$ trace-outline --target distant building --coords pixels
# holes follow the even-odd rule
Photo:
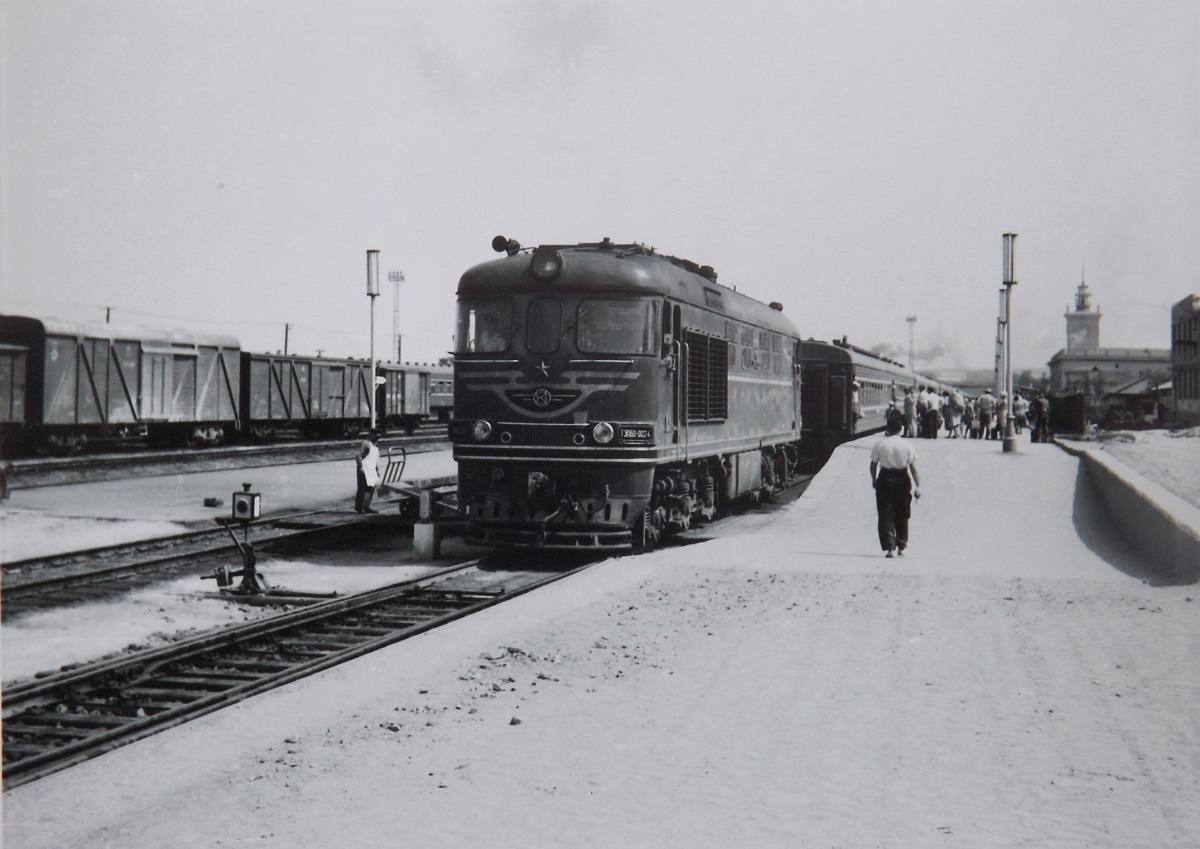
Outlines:
[[[1200,294],[1192,294],[1172,306],[1172,314],[1170,362],[1172,378],[1174,415],[1176,421],[1183,424],[1200,424],[1200,328]]]
[[[1126,385],[1135,380],[1167,373],[1171,365],[1171,351],[1167,349],[1104,348],[1100,346],[1100,310],[1092,307],[1090,290],[1082,280],[1077,289],[1074,309],[1066,312],[1067,347],[1055,353],[1048,363],[1051,375],[1051,391],[1060,394],[1082,392],[1096,399],[1101,398],[1107,390]]]

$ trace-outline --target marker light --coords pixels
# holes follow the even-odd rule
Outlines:
[[[604,445],[611,442],[615,433],[613,427],[608,422],[599,422],[593,426],[592,434],[593,438],[598,444]]]
[[[485,420],[478,420],[474,425],[472,431],[472,435],[475,440],[479,442],[485,441],[491,436],[493,429],[491,423]]]
[[[558,251],[552,248],[538,247],[532,252],[531,267],[533,274],[539,279],[545,281],[553,280],[560,274],[563,264],[563,257]]]

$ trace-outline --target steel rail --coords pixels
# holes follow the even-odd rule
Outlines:
[[[99,547],[3,564],[4,581],[0,585],[0,617],[6,619],[11,615],[10,606],[16,606],[19,612],[21,602],[80,587],[110,582],[168,568],[230,555],[233,550],[225,529],[221,527],[124,544]],[[374,521],[358,515],[339,520],[343,510],[307,511],[271,517],[250,524],[261,535],[254,541],[258,551],[267,550],[275,545],[338,532]],[[115,561],[114,565],[77,569],[85,562],[100,559]],[[304,527],[288,527],[307,520]],[[191,546],[180,550],[169,550],[174,546]],[[148,552],[167,550],[164,554],[152,553],[146,557]],[[312,522],[324,518],[332,521]]]
[[[538,573],[497,591],[437,588],[439,582],[477,567],[478,559],[419,578],[199,636],[174,645],[100,662],[9,687],[4,693],[4,789],[16,787],[134,741],[464,617],[579,572],[591,563],[551,574]],[[253,642],[290,635],[305,641],[298,650],[278,641],[272,653],[258,652],[260,660],[222,659],[220,653],[241,650],[254,657]],[[334,618],[388,611],[387,605],[412,603],[391,612],[395,616],[306,635],[304,630],[329,624]],[[88,712],[89,698],[127,714]],[[207,658],[211,669],[178,669],[182,664],[200,664]],[[82,706],[84,713],[75,712],[68,704]]]
[[[357,445],[358,440],[331,440],[179,450],[148,450],[54,458],[14,459],[8,482],[12,491],[81,482],[122,479],[160,467],[169,468],[173,474],[184,468],[210,464],[219,469],[259,467],[283,463],[322,462],[343,454]],[[411,435],[382,439],[381,446],[405,446],[411,450],[417,446],[437,445],[448,441],[444,424]]]

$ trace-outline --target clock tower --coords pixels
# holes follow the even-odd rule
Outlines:
[[[1097,309],[1093,310],[1091,302],[1091,293],[1082,278],[1075,296],[1075,310],[1066,312],[1067,338],[1066,354],[1075,354],[1099,350],[1099,326],[1101,314]]]

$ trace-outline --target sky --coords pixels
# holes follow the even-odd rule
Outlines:
[[[0,4],[0,309],[7,313],[102,321],[110,306],[113,322],[232,334],[251,350],[282,349],[286,323],[292,352],[367,356],[370,324],[365,251],[379,249],[382,271],[402,271],[400,315],[404,360],[430,361],[450,349],[456,281],[469,266],[494,258],[489,242],[498,232],[527,244],[595,241],[641,242],[716,268],[723,282],[763,301],[780,300],[804,337],[842,337],[908,358],[908,315],[914,315],[918,367],[991,367],[1001,274],[1001,235],[1017,232],[1013,363],[1037,368],[1066,343],[1063,315],[1083,274],[1102,313],[1102,345],[1169,348],[1170,305],[1200,288],[1200,3],[1196,0],[947,2],[709,2],[495,0],[491,2],[116,2],[4,0]],[[385,280],[375,317],[377,356],[390,352],[395,292]]]

